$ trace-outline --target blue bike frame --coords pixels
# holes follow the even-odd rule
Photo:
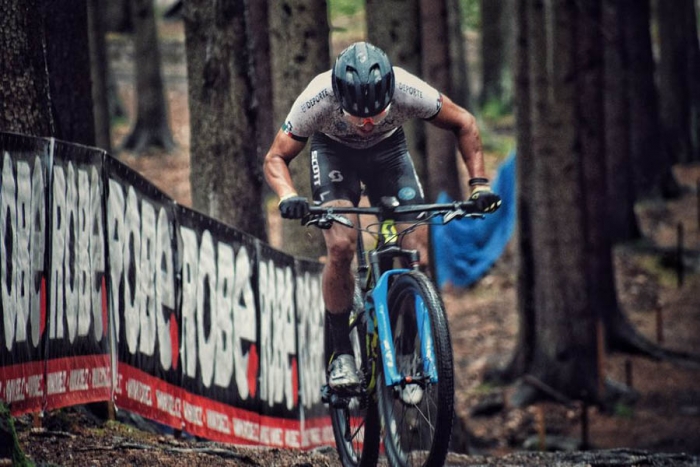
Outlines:
[[[408,273],[410,269],[393,269],[383,273],[371,291],[372,302],[367,307],[377,320],[377,330],[373,330],[379,334],[380,349],[383,363],[385,382],[387,386],[393,386],[407,381],[397,372],[395,364],[396,358],[387,304],[389,277],[397,274]],[[416,320],[421,343],[421,353],[423,361],[423,371],[432,384],[437,382],[436,360],[430,324],[430,318],[427,314],[426,308],[421,297],[417,295],[415,299]],[[374,323],[374,319],[369,319],[369,323]]]

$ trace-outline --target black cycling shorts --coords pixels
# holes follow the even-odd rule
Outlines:
[[[398,128],[392,135],[372,147],[364,149],[351,148],[320,133],[315,133],[311,139],[311,178],[313,199],[317,204],[340,199],[348,200],[357,206],[361,196],[361,182],[365,184],[365,191],[372,205],[377,205],[382,196],[395,196],[402,205],[419,204],[424,203],[424,194],[407,147],[405,136],[402,128]]]

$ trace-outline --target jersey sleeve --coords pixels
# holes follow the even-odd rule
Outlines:
[[[330,102],[334,99],[330,85],[330,71],[319,75],[311,81],[307,87],[297,98],[291,108],[282,126],[282,131],[289,136],[297,141],[306,142],[313,133],[320,130],[324,117],[324,112],[327,111]]]
[[[394,99],[400,100],[403,106],[410,110],[412,117],[419,118],[426,120],[431,120],[436,117],[442,107],[442,94],[436,89],[423,80],[399,67],[394,67],[396,78],[396,89]]]

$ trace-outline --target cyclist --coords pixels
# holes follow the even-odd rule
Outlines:
[[[419,118],[452,132],[457,136],[458,147],[470,175],[471,198],[482,212],[492,212],[500,206],[500,197],[491,191],[485,171],[479,130],[472,115],[422,80],[398,67],[392,67],[389,58],[382,50],[366,42],[356,42],[339,54],[332,69],[315,77],[296,100],[264,159],[264,171],[267,182],[278,196],[281,216],[288,219],[303,218],[308,212],[308,199],[297,194],[287,165],[303,150],[307,141],[311,138],[311,183],[314,203],[335,206],[358,206],[361,194],[360,182],[364,183],[370,202],[375,205],[383,196],[395,196],[401,204],[425,203],[423,191],[409,154],[402,126],[408,119]],[[354,281],[351,266],[355,253],[357,231],[335,223],[324,235],[328,256],[322,276],[322,290],[334,352],[328,370],[329,387],[336,389],[349,389],[359,384],[348,328],[349,315],[353,302]],[[403,242],[407,248],[422,249],[421,237],[414,231]]]

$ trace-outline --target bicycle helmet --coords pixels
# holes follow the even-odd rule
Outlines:
[[[333,90],[343,109],[349,114],[359,117],[369,117],[379,114],[390,104],[394,93],[395,82],[393,69],[389,59],[385,52],[371,44],[364,42],[358,42],[351,45],[339,54],[335,62],[332,72],[332,80]]]

